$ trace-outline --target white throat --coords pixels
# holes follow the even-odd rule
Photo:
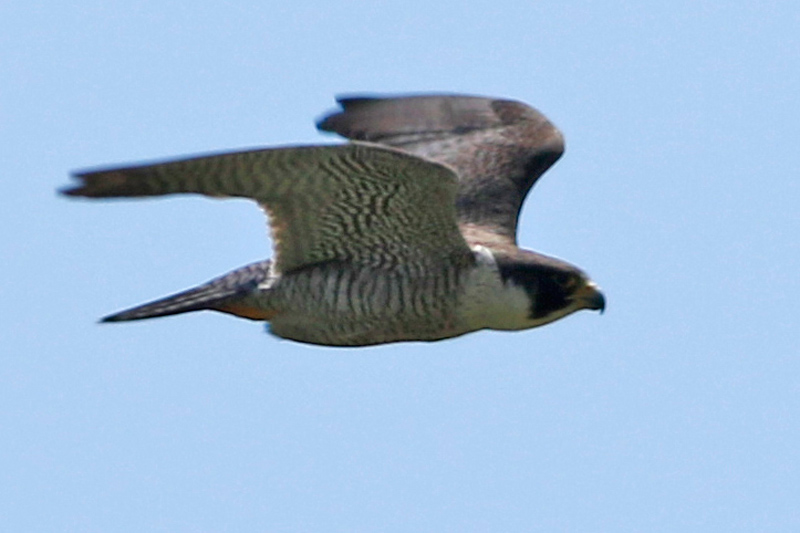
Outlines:
[[[460,321],[470,329],[485,329],[510,330],[526,329],[538,325],[530,318],[531,310],[530,297],[524,288],[512,282],[504,283],[494,256],[490,250],[485,247],[478,245],[471,247],[477,261],[476,265],[467,278],[459,304],[458,313]]]

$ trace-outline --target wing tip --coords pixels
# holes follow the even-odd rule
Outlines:
[[[391,95],[375,95],[350,93],[351,94],[345,94],[335,95],[335,102],[345,109],[349,106],[356,105],[367,102],[391,98]]]
[[[79,197],[86,196],[86,181],[84,178],[85,173],[79,172],[73,172],[70,176],[73,180],[77,180],[78,182],[57,189],[57,194],[70,197]]]
[[[67,186],[69,187],[64,187],[57,190],[57,193],[63,196],[74,197],[80,197],[85,195],[82,192],[83,186]]]
[[[90,190],[88,190],[85,184],[78,184],[64,187],[57,190],[57,194],[64,196],[76,198],[81,197],[91,197],[96,195],[92,195]]]
[[[332,119],[342,112],[332,112],[324,116],[316,121],[316,127],[319,131],[328,132],[335,132]]]
[[[130,321],[140,319],[149,318],[145,316],[129,316],[128,312],[123,311],[123,312],[116,313],[100,318],[97,323],[99,324],[114,323],[119,322]]]
[[[425,92],[401,94],[353,94],[337,95],[335,99],[339,107],[323,115],[316,123],[317,130],[338,134],[350,139],[383,142],[385,138],[400,137],[426,132],[448,133],[457,135],[469,133],[476,130],[527,123],[552,125],[544,114],[525,103],[512,98],[483,96],[463,93],[443,92]]]
[[[65,196],[72,197],[93,197],[102,196],[97,186],[97,181],[88,179],[90,173],[82,172],[72,172],[71,178],[78,182],[59,189],[58,193]]]
[[[131,177],[135,177],[135,169],[111,169],[113,170],[81,171],[72,173],[71,177],[79,183],[57,190],[61,195],[72,197],[103,198],[137,196],[143,195],[141,191],[131,189]]]

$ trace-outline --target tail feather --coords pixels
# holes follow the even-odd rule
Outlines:
[[[115,322],[136,320],[166,316],[201,310],[221,310],[231,299],[249,294],[268,278],[271,261],[267,260],[248,265],[194,288],[102,318],[100,322]]]

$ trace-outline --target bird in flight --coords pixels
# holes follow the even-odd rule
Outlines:
[[[340,109],[322,118],[317,128],[349,138],[347,144],[279,147],[185,158],[165,162],[75,173],[81,184],[61,191],[68,196],[95,198],[136,197],[191,193],[215,197],[242,197],[256,200],[268,215],[274,250],[272,259],[248,265],[187,291],[105,317],[104,322],[128,321],[209,309],[268,323],[272,334],[301,342],[333,346],[360,346],[405,341],[435,341],[483,329],[520,330],[544,325],[582,309],[605,310],[604,295],[582,270],[564,261],[517,247],[516,230],[521,205],[536,180],[563,154],[563,135],[538,111],[517,101],[461,95],[415,95],[394,97],[339,97]]]

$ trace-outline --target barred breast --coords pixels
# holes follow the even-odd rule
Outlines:
[[[331,262],[304,268],[284,275],[261,294],[267,301],[261,304],[277,310],[270,326],[271,332],[281,337],[309,343],[345,346],[365,345],[407,340],[436,340],[466,333],[455,329],[457,297],[463,275],[456,267],[449,267],[432,270],[403,265],[388,269],[366,267],[340,262]]]

